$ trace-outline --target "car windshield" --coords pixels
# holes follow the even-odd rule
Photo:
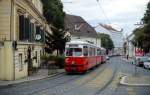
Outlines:
[[[144,62],[147,61],[147,57],[142,57],[141,60],[142,61]]]
[[[145,62],[149,59],[148,58],[144,56],[142,57],[136,57],[136,60],[143,62]]]
[[[66,56],[81,56],[82,54],[82,49],[80,48],[67,48],[66,51]]]
[[[147,62],[150,62],[150,58],[147,58]]]

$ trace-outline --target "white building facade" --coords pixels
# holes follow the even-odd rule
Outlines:
[[[126,55],[129,55],[129,57],[134,57],[135,55],[135,47],[132,43],[132,39],[134,38],[134,34],[133,33],[131,34],[126,38],[126,43],[125,41],[126,45]]]
[[[112,40],[114,44],[114,49],[113,53],[115,54],[119,54],[120,55],[124,54],[123,45],[124,41],[123,40],[123,35],[122,31],[118,31],[111,27],[112,26],[106,25],[101,24],[99,25],[95,28],[97,32],[104,33],[104,34],[108,34]]]

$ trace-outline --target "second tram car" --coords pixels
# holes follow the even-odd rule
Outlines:
[[[101,63],[105,63],[106,61],[106,49],[101,47]]]
[[[101,48],[87,42],[79,41],[72,41],[67,43],[66,42],[65,53],[65,57],[66,55],[65,62],[65,68],[66,72],[71,73],[69,72],[83,73],[101,63],[105,61],[105,56],[104,58],[105,54],[105,49],[103,48]]]

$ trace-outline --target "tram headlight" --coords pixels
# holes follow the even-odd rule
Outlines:
[[[69,62],[69,58],[66,58],[65,61],[67,64]]]
[[[76,62],[72,61],[72,65],[76,64],[74,63]]]

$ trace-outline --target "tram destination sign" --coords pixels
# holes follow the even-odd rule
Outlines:
[[[78,47],[78,45],[76,44],[70,44],[69,47]]]

